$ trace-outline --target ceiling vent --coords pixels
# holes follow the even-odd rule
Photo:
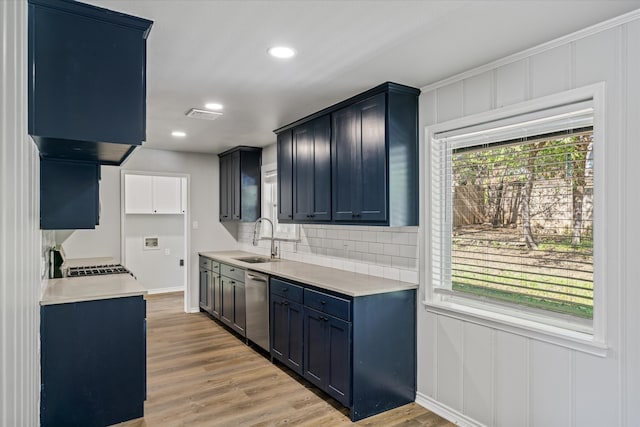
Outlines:
[[[192,118],[208,120],[214,120],[220,117],[224,113],[192,108],[184,115]]]

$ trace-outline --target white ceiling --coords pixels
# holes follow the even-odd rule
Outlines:
[[[514,0],[489,1],[321,0],[224,1],[207,0],[84,0],[91,4],[153,20],[154,24],[148,39],[147,78],[147,141],[145,147],[172,150],[217,153],[237,145],[265,146],[276,141],[273,130],[383,82],[392,81],[419,88],[447,77],[639,8],[640,0],[544,0],[536,1]],[[184,117],[184,112],[193,107],[202,108],[205,102],[218,102],[224,104],[224,115],[213,122]],[[291,45],[299,54],[291,60],[275,60],[266,54],[267,47],[280,44]],[[179,140],[170,135],[172,130],[184,130],[188,137]]]

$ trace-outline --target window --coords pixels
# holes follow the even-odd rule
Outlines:
[[[274,237],[280,240],[287,240],[298,241],[298,225],[294,224],[280,224],[278,221],[278,211],[277,204],[278,200],[277,187],[277,168],[275,164],[271,164],[262,166],[262,181],[263,185],[262,192],[262,216],[271,220],[274,225]],[[260,226],[260,237],[271,238],[271,231],[269,226]]]
[[[488,114],[435,126],[428,130],[430,179],[429,207],[431,222],[427,243],[430,255],[430,291],[427,303],[444,303],[514,318],[518,318],[593,336],[597,309],[597,283],[594,267],[594,238],[598,238],[598,230],[594,230],[594,210],[598,205],[594,184],[602,172],[598,169],[601,144],[594,129],[594,99],[584,99],[546,107],[505,109],[487,120]]]

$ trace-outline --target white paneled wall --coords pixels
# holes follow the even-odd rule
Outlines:
[[[26,55],[27,35],[27,1],[0,1],[1,62],[0,79],[0,234],[0,426],[38,426],[39,376],[39,302],[41,287],[41,276],[47,273],[42,265],[46,260],[41,242],[49,242],[52,237],[52,233],[41,234],[39,229],[38,196],[38,155],[34,144],[27,135],[27,59]]]
[[[640,10],[618,19],[496,62],[424,88],[421,98],[422,184],[428,174],[424,146],[424,126],[434,124],[599,82],[606,83],[605,138],[597,155],[605,157],[604,212],[607,234],[594,237],[604,239],[606,251],[605,261],[596,267],[601,275],[596,285],[606,287],[606,317],[608,353],[604,358],[428,311],[423,305],[418,311],[418,402],[464,425],[521,426],[640,426],[640,309],[640,288],[638,281],[640,274],[640,233],[638,185],[640,172]],[[421,297],[424,299],[428,265],[426,259],[421,266]],[[421,238],[421,250],[426,249]]]
[[[277,242],[282,258],[326,266],[334,268],[414,283],[418,283],[418,227],[385,227],[318,225],[300,225],[300,242]],[[268,253],[270,242],[267,240],[260,241],[258,248],[251,246],[253,235],[253,223],[240,224],[238,240],[246,251]]]

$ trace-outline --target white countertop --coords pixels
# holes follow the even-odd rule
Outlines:
[[[79,277],[67,277],[56,279],[48,279],[39,305],[50,305],[106,299],[143,295],[147,295],[147,290],[129,273]],[[76,267],[111,264],[115,262],[112,257],[102,257],[100,258],[83,258],[69,259],[65,261],[65,267]]]
[[[237,260],[233,258],[253,256],[262,256],[257,254],[241,251],[222,251],[218,252],[200,252],[199,255],[242,268],[288,279],[354,297],[414,289],[419,288],[416,284],[357,273],[295,261],[285,260],[263,263],[248,263]]]

